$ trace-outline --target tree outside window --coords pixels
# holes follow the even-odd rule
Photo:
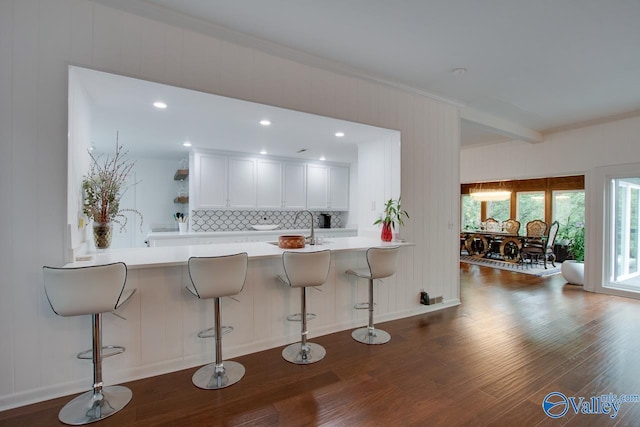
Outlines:
[[[523,225],[520,230],[521,234],[526,234],[526,229],[525,225],[532,220],[545,220],[545,193],[542,191],[536,191],[532,192],[517,192],[517,218]]]
[[[569,190],[565,191],[553,191],[552,196],[552,221],[558,221],[560,226],[556,240],[560,242],[571,240],[573,234],[577,228],[584,226],[585,220],[585,194],[584,190]]]
[[[510,200],[508,199],[503,201],[490,201],[486,202],[487,206],[486,209],[487,217],[493,218],[500,222],[504,221],[510,218]]]
[[[480,219],[481,211],[481,202],[473,199],[468,195],[464,193],[461,200],[462,213],[461,218],[461,230],[474,230],[479,229],[480,225],[481,217]]]

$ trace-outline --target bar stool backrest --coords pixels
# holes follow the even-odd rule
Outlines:
[[[323,250],[315,252],[294,252],[288,251],[283,253],[283,263],[286,276],[291,287],[296,287],[319,286],[325,283],[329,274],[331,259],[330,250]]]
[[[378,279],[391,276],[396,273],[397,268],[399,251],[399,247],[389,247],[387,248],[369,248],[366,255],[371,275],[371,279]]]
[[[245,284],[248,266],[248,254],[243,252],[234,255],[213,257],[191,257],[188,262],[189,275],[195,291],[200,299],[219,298],[234,295],[241,292]]]
[[[106,265],[72,268],[65,268],[43,267],[44,285],[46,296],[54,312],[61,316],[72,316],[112,312],[117,306],[126,282],[127,270],[125,263],[116,263]]]

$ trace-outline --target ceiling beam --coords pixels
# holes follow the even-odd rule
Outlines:
[[[480,111],[469,107],[465,107],[461,109],[461,119],[466,120],[480,126],[488,131],[517,140],[524,141],[530,143],[540,143],[544,141],[544,137],[542,133],[529,129],[506,120]]]

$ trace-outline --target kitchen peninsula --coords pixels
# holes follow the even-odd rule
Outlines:
[[[299,324],[286,321],[288,315],[299,311],[299,293],[281,284],[277,277],[282,271],[282,249],[269,241],[139,248],[115,250],[94,254],[91,260],[71,263],[66,267],[77,267],[122,261],[128,265],[127,288],[137,290],[130,302],[117,312],[127,320],[105,315],[104,343],[124,345],[128,350],[119,357],[109,361],[106,370],[109,383],[122,382],[210,363],[213,357],[210,343],[197,337],[198,331],[213,326],[213,305],[190,297],[184,287],[190,283],[187,262],[191,256],[218,256],[247,251],[249,258],[249,268],[244,289],[235,297],[221,300],[225,324],[234,327],[234,332],[224,337],[225,356],[230,358],[288,344],[299,339]],[[367,283],[344,274],[346,270],[366,266],[365,250],[372,247],[401,245],[399,273],[376,285],[376,320],[380,322],[406,317],[442,308],[448,304],[419,305],[419,290],[406,265],[414,255],[414,244],[406,242],[381,242],[379,238],[355,237],[335,237],[313,246],[307,245],[298,251],[331,250],[331,269],[327,282],[317,291],[308,292],[308,309],[318,316],[313,322],[312,335],[317,336],[358,327],[367,324],[367,312],[353,309],[354,304],[367,300]],[[86,378],[69,388],[69,393],[81,390],[86,384]]]

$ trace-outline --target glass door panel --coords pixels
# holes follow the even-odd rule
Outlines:
[[[638,236],[638,231],[640,227],[640,176],[630,178],[619,178],[611,180],[611,222],[610,226],[612,243],[609,263],[610,279],[613,284],[633,290],[640,291],[640,273],[638,263],[640,256],[640,246]]]

